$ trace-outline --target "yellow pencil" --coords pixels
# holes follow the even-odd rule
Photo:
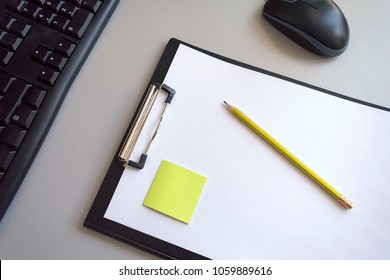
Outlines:
[[[231,113],[244,123],[273,147],[283,155],[291,162],[295,165],[308,176],[326,190],[330,194],[335,198],[344,206],[349,209],[353,208],[353,203],[344,196],[333,187],[310,168],[282,145],[269,134],[238,109],[224,101],[225,104]]]

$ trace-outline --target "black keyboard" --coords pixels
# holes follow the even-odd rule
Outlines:
[[[120,0],[0,0],[0,7],[0,220],[1,220],[17,191],[44,139],[70,86],[117,5]]]

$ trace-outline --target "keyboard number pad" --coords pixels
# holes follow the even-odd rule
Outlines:
[[[11,0],[8,5],[8,9],[21,14],[26,17],[65,33],[78,39],[81,39],[91,21],[101,5],[103,1],[101,0]]]
[[[0,14],[0,65],[7,65],[27,34],[32,26],[22,21],[5,14]]]

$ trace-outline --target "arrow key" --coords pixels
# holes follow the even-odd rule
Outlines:
[[[40,73],[38,76],[38,80],[42,82],[51,86],[54,85],[55,82],[59,75],[59,72],[49,68],[44,68]]]

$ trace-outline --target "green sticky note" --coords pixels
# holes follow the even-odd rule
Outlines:
[[[144,205],[148,207],[172,217],[188,224],[190,222],[198,202],[207,179],[206,177],[180,166],[164,160],[161,164],[154,180],[144,201]]]

